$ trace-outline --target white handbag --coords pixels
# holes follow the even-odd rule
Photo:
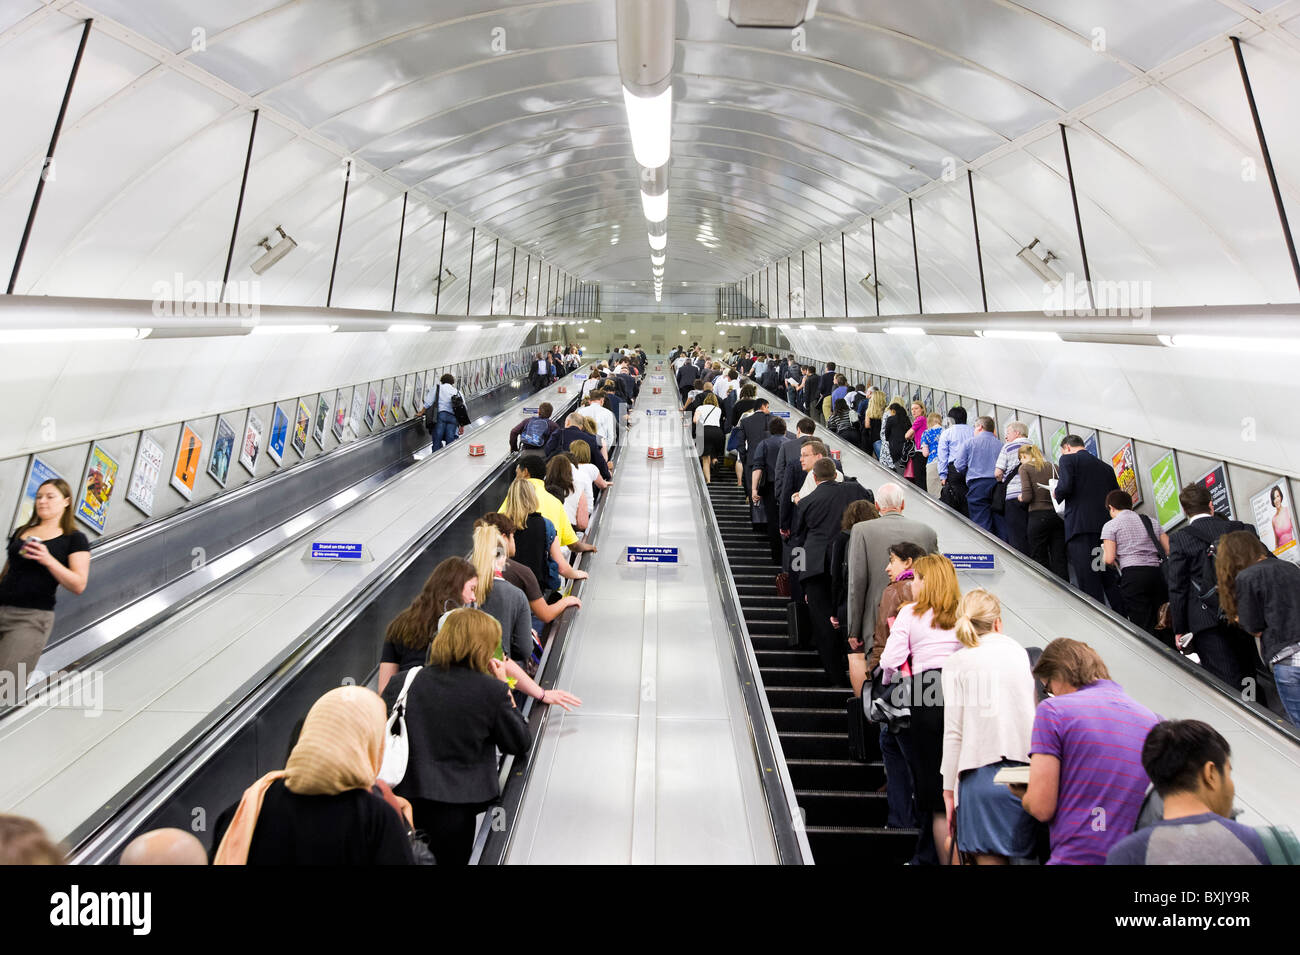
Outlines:
[[[391,786],[395,786],[400,783],[406,774],[409,756],[409,740],[405,718],[406,698],[415,677],[423,667],[413,667],[408,673],[402,689],[394,704],[386,726],[386,740],[383,758],[378,778]]]

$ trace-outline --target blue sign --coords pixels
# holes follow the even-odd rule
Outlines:
[[[1097,432],[1093,432],[1090,436],[1085,439],[1085,449],[1095,457],[1099,457],[1099,449]]]
[[[771,414],[773,416],[787,419],[791,417],[791,413],[787,411],[772,411]]]
[[[627,551],[627,563],[678,563],[678,548],[671,547],[628,546]]]
[[[943,553],[949,559],[957,570],[995,570],[995,555],[991,553]]]
[[[657,409],[646,409],[645,413],[648,416],[667,416],[667,409],[659,408]]]
[[[524,415],[533,416],[537,415],[538,411],[538,407],[524,407],[522,411]]]
[[[363,556],[363,545],[359,543],[311,542],[310,556],[315,559],[361,560]]]
[[[586,380],[589,376],[585,373],[574,373],[573,378],[574,381],[582,381]]]

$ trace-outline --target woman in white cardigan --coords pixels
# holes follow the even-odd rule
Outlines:
[[[1028,765],[1035,701],[1034,684],[1028,655],[1021,645],[1003,634],[1000,601],[985,589],[975,589],[965,594],[960,601],[955,632],[963,647],[948,658],[942,672],[945,719],[942,762],[943,792],[951,839],[955,827],[957,848],[967,860],[974,857],[976,864],[1007,864],[1009,858],[1031,856],[1037,836],[1036,823],[1006,786],[992,782],[997,772],[1005,766]]]

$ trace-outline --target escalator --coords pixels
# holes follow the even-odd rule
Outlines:
[[[884,770],[873,734],[869,732],[867,762],[851,759],[847,732],[846,689],[831,685],[814,649],[792,645],[787,620],[788,600],[777,593],[774,580],[781,568],[772,563],[766,534],[750,522],[750,508],[742,491],[723,477],[709,485],[710,500],[739,597],[747,632],[759,665],[759,670],[815,861],[820,864],[864,863],[884,865],[901,864],[912,856],[917,830],[886,829],[887,803],[884,788]]]

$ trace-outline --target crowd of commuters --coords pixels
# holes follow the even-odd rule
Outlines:
[[[878,725],[890,827],[918,830],[913,864],[994,863],[1036,859],[1052,864],[1159,861],[1269,862],[1256,831],[1232,822],[1227,743],[1207,725],[1163,720],[1116,685],[1095,649],[1066,637],[1031,652],[1003,629],[1002,604],[985,588],[961,592],[954,564],[941,553],[936,530],[905,514],[908,493],[933,493],[1063,578],[1072,567],[1081,590],[1124,609],[1135,623],[1154,632],[1162,602],[1170,602],[1174,628],[1209,647],[1207,669],[1254,674],[1254,633],[1293,721],[1300,649],[1300,568],[1272,557],[1247,526],[1212,518],[1208,494],[1199,484],[1184,487],[1181,500],[1190,524],[1171,536],[1135,509],[1108,465],[1093,456],[1076,435],[1065,438],[1060,465],[1049,464],[1020,421],[1001,429],[987,416],[967,425],[964,408],[949,409],[947,426],[918,401],[887,400],[871,387],[855,388],[829,364],[823,376],[757,351],[739,356],[730,376],[740,397],[722,419],[748,499],[764,512],[769,541],[783,568],[776,586],[794,601],[797,641],[817,651],[828,681],[849,687]],[[808,415],[790,432],[752,385],[756,376],[786,382],[787,398],[798,407],[818,407],[829,429],[867,449],[903,477],[870,490],[844,477]],[[1144,807],[1160,806],[1150,787],[1165,800],[1161,833],[1132,836]],[[1215,852],[1227,840],[1233,851]]]

